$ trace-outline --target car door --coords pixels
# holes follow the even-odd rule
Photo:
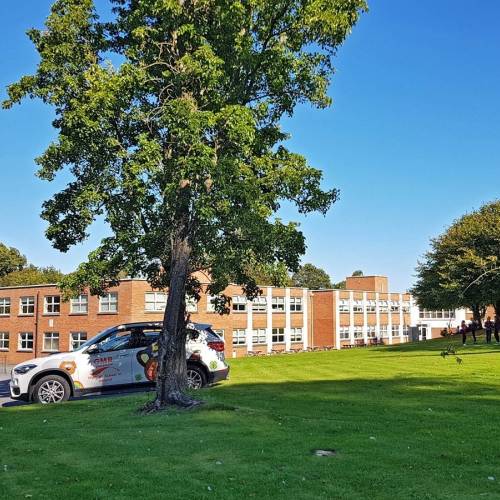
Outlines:
[[[131,332],[128,330],[116,330],[98,343],[93,345],[87,352],[82,353],[77,365],[79,381],[83,389],[103,388],[120,385],[127,385],[132,383],[132,357],[134,354],[134,350],[130,345]]]
[[[144,328],[141,335],[135,339],[134,344],[139,346],[133,348],[133,353],[131,358],[132,382],[136,384],[150,384],[156,382],[157,368],[158,340],[160,333],[160,329],[152,328]]]

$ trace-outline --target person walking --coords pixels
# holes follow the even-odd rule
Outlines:
[[[461,323],[460,328],[460,332],[462,335],[462,337],[463,345],[466,346],[467,332],[467,326],[465,321],[464,319]]]
[[[477,342],[476,336],[477,326],[478,326],[476,321],[473,319],[470,324],[469,327],[469,329],[472,335],[474,343],[475,345]]]
[[[484,326],[486,334],[486,343],[490,345],[491,341],[492,332],[495,326],[490,316],[488,316],[486,321],[484,324]],[[499,335],[497,334],[494,336],[496,337]]]
[[[495,316],[494,328],[494,332],[496,343],[499,344],[500,342],[499,334],[500,330],[500,316],[498,315]]]

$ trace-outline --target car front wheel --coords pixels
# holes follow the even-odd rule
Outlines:
[[[187,366],[187,372],[188,388],[193,389],[200,389],[206,385],[206,378],[205,374],[202,369],[196,366]]]
[[[40,379],[36,384],[33,391],[33,399],[35,403],[48,404],[59,403],[68,400],[70,396],[70,387],[67,381],[63,377],[55,375],[49,375]]]

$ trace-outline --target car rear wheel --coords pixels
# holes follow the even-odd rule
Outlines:
[[[50,404],[59,403],[68,400],[71,392],[69,384],[63,377],[56,375],[49,375],[40,379],[36,384],[33,391],[33,398],[34,402],[44,404]]]
[[[206,377],[204,371],[200,367],[194,366],[187,366],[187,372],[188,388],[193,389],[200,389],[206,385]]]

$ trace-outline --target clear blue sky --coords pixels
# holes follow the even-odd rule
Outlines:
[[[416,261],[428,247],[429,238],[438,234],[456,217],[500,196],[500,4],[495,0],[478,2],[459,0],[371,0],[369,13],[364,16],[340,51],[336,63],[337,73],[330,91],[335,103],[331,109],[319,111],[304,107],[283,125],[294,136],[288,145],[325,171],[325,185],[341,188],[341,199],[326,217],[312,216],[302,220],[302,227],[307,237],[308,249],[304,259],[325,268],[336,281],[358,268],[369,274],[389,275],[392,290],[404,290],[412,284]],[[44,225],[39,217],[41,203],[59,186],[44,183],[35,178],[34,158],[43,151],[54,135],[51,125],[51,112],[39,103],[29,102],[10,111],[0,111],[0,153],[2,216],[0,228],[0,241],[19,248],[37,265],[54,265],[65,271],[72,270],[104,234],[104,227],[97,226],[90,241],[65,255],[53,250],[44,237]],[[1,0],[0,5],[0,97],[5,97],[5,85],[34,70],[36,55],[24,33],[27,28],[41,25],[48,11],[51,0]],[[283,209],[284,217],[297,219],[289,209]]]

